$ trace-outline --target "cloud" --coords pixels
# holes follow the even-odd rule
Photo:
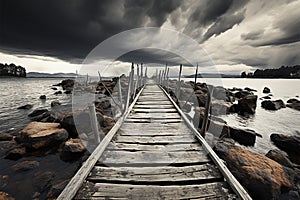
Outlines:
[[[254,30],[256,31],[252,31],[241,35],[241,39],[246,40],[255,40],[259,39],[263,36],[264,32],[264,30]]]

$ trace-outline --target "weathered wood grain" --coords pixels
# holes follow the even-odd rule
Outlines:
[[[146,144],[137,144],[125,143],[111,142],[107,148],[109,150],[114,150],[133,151],[160,151],[164,152],[179,151],[201,151],[202,149],[201,145],[198,143],[187,143],[173,144],[171,143],[166,145],[164,144],[159,145],[159,144],[148,145]]]
[[[82,199],[88,198],[103,199],[109,198],[126,199],[141,199],[145,200],[152,199],[150,200],[163,199],[234,199],[234,195],[230,194],[230,191],[227,190],[227,184],[223,182],[209,183],[205,184],[193,185],[178,185],[168,186],[146,185],[115,184],[103,183],[97,183],[93,184],[88,182],[86,186],[78,193],[77,198]]]
[[[177,110],[173,108],[165,109],[167,108],[162,109],[160,108],[153,109],[149,108],[134,108],[133,111],[133,113],[177,113]]]
[[[163,123],[161,124],[166,123],[174,123],[181,122],[183,121],[179,118],[180,119],[167,119],[169,118],[163,119],[153,119],[147,118],[149,119],[137,118],[128,118],[124,121],[127,122],[143,123]]]
[[[125,136],[117,135],[117,136],[113,138],[113,141],[121,143],[126,143],[145,144],[156,144],[179,143],[196,143],[198,142],[195,137],[195,136],[188,134],[187,135],[183,135],[167,136],[155,136],[151,137],[147,136],[146,137],[140,136]]]
[[[179,119],[181,118],[179,114],[177,113],[138,113],[132,112],[128,117],[127,119],[133,119],[137,118],[140,119],[138,118],[146,119],[150,118],[151,119]]]
[[[157,182],[171,182],[190,181],[214,179],[219,179],[223,177],[215,165],[209,164],[204,164],[202,165],[198,165],[178,167],[165,166],[159,167],[104,167],[96,166],[92,171],[90,175],[87,180],[95,182],[106,181],[111,181],[118,182],[116,181],[137,182],[135,183],[142,182],[154,183]]]
[[[173,152],[141,151],[137,152],[121,151],[114,151],[106,150],[103,154],[100,160],[100,164],[101,163],[109,165],[118,164],[136,164],[145,166],[155,164],[161,164],[165,165],[182,163],[188,164],[193,163],[203,163],[211,161],[205,152],[199,151],[189,151]]]

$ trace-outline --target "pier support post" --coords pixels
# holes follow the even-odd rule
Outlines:
[[[177,98],[179,101],[180,96],[181,82],[181,78],[182,68],[182,64],[180,64],[180,67],[178,81],[177,94]]]
[[[91,124],[95,139],[95,141],[97,144],[100,143],[100,140],[103,139],[104,136],[100,135],[98,123],[95,109],[95,105],[92,103],[88,105],[89,109],[89,112],[90,116]]]

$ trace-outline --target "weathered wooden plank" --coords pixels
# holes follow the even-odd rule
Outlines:
[[[166,124],[161,124],[160,122],[154,123],[154,122],[150,124],[151,123],[139,123],[138,125],[138,129],[160,130],[161,129],[174,129],[179,130],[177,129],[184,130],[190,130],[185,126],[184,122],[180,121],[181,122]],[[130,122],[124,122],[122,125],[122,129],[131,129],[131,130],[136,128],[135,126],[133,129],[133,126],[134,124]]]
[[[136,104],[139,105],[158,105],[156,104],[161,105],[174,105],[169,101],[152,101],[148,100],[150,101],[137,101]]]
[[[195,137],[196,136],[190,135],[183,135],[177,136],[179,135],[173,136],[156,136],[152,137],[146,136],[145,137],[141,136],[121,136],[119,135],[114,138],[113,137],[113,141],[121,143],[126,143],[145,144],[152,144],[156,143],[156,144],[175,143],[196,143],[198,142]]]
[[[224,182],[219,182],[203,184],[191,185],[175,185],[169,186],[147,185],[142,185],[120,184],[98,183],[93,184],[88,181],[88,186],[86,186],[78,193],[77,198],[81,199],[94,198],[100,199],[103,198],[115,198],[138,199],[149,199],[153,200],[160,199],[234,199],[234,195],[227,189],[227,184]]]
[[[154,164],[167,165],[177,163],[182,163],[186,164],[193,163],[205,163],[210,161],[205,152],[201,151],[192,151],[170,152],[160,152],[152,151],[154,152],[146,151],[131,152],[127,151],[112,151],[106,150],[100,160],[100,164],[101,163],[109,165],[118,164],[116,165],[125,164],[123,165],[130,164],[136,164],[145,166]]]
[[[135,129],[125,128],[121,128],[118,132],[119,135],[126,136],[165,136],[184,135],[189,135],[192,133],[188,130],[184,129],[178,130],[174,128],[164,128],[160,129],[158,128],[148,129],[141,127],[143,128]]]
[[[173,123],[182,122],[182,121],[179,117],[179,119],[153,119],[135,118],[128,118],[124,121],[127,122],[143,123]]]
[[[151,108],[134,108],[133,111],[135,113],[177,113],[177,110],[173,108],[167,108],[169,109],[163,108],[164,109],[158,108],[155,109]]]
[[[177,113],[133,113],[135,112],[131,113],[128,117],[128,119],[133,119],[137,118],[146,119],[148,118],[153,119],[179,119],[181,118],[179,114]]]
[[[209,164],[204,164],[202,165],[197,165],[178,167],[165,166],[159,167],[106,167],[96,166],[92,171],[87,180],[96,182],[103,181],[129,181],[133,183],[136,182],[146,182],[150,183],[157,182],[167,182],[190,181],[214,179],[219,179],[223,177],[215,165]],[[171,184],[176,184],[175,182]]]
[[[142,108],[147,109],[161,109],[176,108],[172,105],[161,105],[158,104],[154,105],[136,105],[135,104],[134,109],[139,108],[144,109]]]
[[[111,150],[136,151],[160,151],[164,152],[179,151],[200,151],[203,149],[202,148],[199,143],[187,143],[177,144],[171,143],[166,145],[162,144],[163,145],[155,144],[151,145],[143,144],[138,144],[124,143],[112,142],[108,145],[107,150]]]

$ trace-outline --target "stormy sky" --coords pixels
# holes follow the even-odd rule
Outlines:
[[[109,38],[124,31],[145,27],[158,27],[164,29],[173,30],[185,35],[196,41],[211,59],[214,66],[221,72],[238,74],[242,71],[253,71],[258,68],[273,68],[282,66],[300,64],[300,12],[296,10],[300,7],[300,0],[250,0],[139,0],[53,0],[49,1],[31,0],[22,1],[16,0],[0,0],[0,63],[14,63],[25,66],[28,71],[55,72],[73,72],[81,67],[82,63],[90,52],[99,44]],[[115,61],[117,71],[128,66],[127,62],[168,63],[175,66],[181,63],[185,64],[185,60],[173,53],[157,49],[141,49],[123,55]],[[139,35],[135,35],[135,42],[121,41],[118,44],[120,48],[130,50],[132,45],[140,44],[154,46],[153,43],[168,45],[175,49],[183,48],[197,60],[199,56],[194,49],[189,49],[183,40],[172,42],[168,35],[156,36],[154,32],[146,33]],[[206,63],[200,63],[204,70],[208,70],[210,66]],[[104,64],[110,59],[103,56],[99,62]]]

